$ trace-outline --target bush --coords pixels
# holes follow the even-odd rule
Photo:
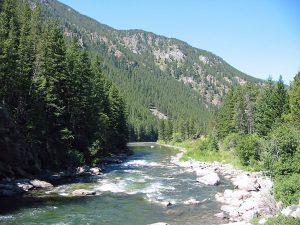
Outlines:
[[[264,158],[264,162],[265,168],[269,170],[273,176],[278,176],[291,174],[300,172],[300,167],[299,163],[300,157],[300,132],[295,128],[291,126],[285,125],[277,127],[271,131],[268,137],[266,148],[266,152]]]
[[[215,136],[211,135],[209,135],[209,136],[201,140],[201,142],[199,144],[199,150],[202,151],[217,151],[219,150],[218,143],[218,142]]]
[[[290,217],[286,217],[282,215],[279,215],[281,216],[271,218],[267,221],[266,225],[298,225],[300,224],[300,220],[298,219],[297,219]]]
[[[257,163],[260,159],[260,155],[262,146],[261,147],[262,140],[256,134],[252,134],[250,135],[246,135],[242,137],[236,148],[236,152],[241,161],[241,163],[245,166],[253,166],[257,164]]]
[[[298,204],[300,197],[300,174],[293,174],[289,176],[279,176],[275,178],[274,186],[275,194],[275,198],[278,200],[282,201],[285,205]]]
[[[242,135],[237,133],[231,133],[222,140],[220,146],[221,144],[221,149],[227,151],[229,151],[234,150],[239,143],[242,137]]]

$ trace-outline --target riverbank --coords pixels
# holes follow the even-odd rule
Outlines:
[[[230,181],[234,185],[234,189],[226,189],[224,192],[215,194],[215,199],[223,204],[220,210],[222,210],[214,216],[222,218],[230,222],[238,222],[246,224],[257,217],[261,217],[261,225],[266,219],[275,215],[281,210],[281,205],[276,202],[273,196],[273,191],[272,189],[273,185],[271,179],[261,172],[247,172],[240,169],[237,169],[233,166],[229,164],[218,162],[203,162],[190,159],[183,161],[179,160],[183,157],[187,150],[183,147],[161,144],[162,146],[169,147],[173,147],[181,151],[172,159],[173,163],[182,167],[191,172],[195,172],[199,178],[196,180],[202,181],[204,176],[214,177],[218,174],[223,176]],[[218,182],[211,183],[217,186]]]
[[[0,180],[0,197],[9,197],[26,195],[31,191],[39,189],[50,189],[54,186],[59,184],[76,182],[80,178],[87,177],[97,176],[101,174],[105,171],[105,166],[111,164],[118,164],[123,162],[132,152],[128,150],[128,154],[120,154],[107,157],[103,157],[100,163],[96,166],[92,167],[87,165],[74,168],[70,168],[66,170],[55,171],[51,171],[47,170],[38,175],[27,178],[8,178]],[[90,195],[90,192],[81,190],[81,195]],[[74,195],[78,195],[77,191]]]

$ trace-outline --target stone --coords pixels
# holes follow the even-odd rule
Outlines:
[[[239,189],[247,191],[257,191],[259,188],[259,184],[257,183],[257,179],[255,178],[250,177],[246,175],[239,175],[241,176],[237,176],[234,180],[233,178],[233,183],[236,188]]]
[[[242,215],[242,219],[246,221],[249,221],[257,217],[258,215],[258,214],[257,210],[251,210],[246,212]]]
[[[34,186],[28,183],[17,183],[17,186],[27,192],[32,189],[33,189]]]
[[[209,185],[215,185],[219,184],[220,180],[219,175],[218,177],[217,173],[211,172],[201,177],[197,178],[197,182],[204,183],[202,184]]]
[[[90,168],[90,170],[93,176],[94,175],[99,175],[101,172],[99,168],[97,167],[93,167],[95,168]]]
[[[45,181],[37,180],[39,179],[33,179],[35,180],[31,180],[29,183],[35,188],[48,188],[53,187],[53,185]]]
[[[258,223],[259,225],[263,225],[266,224],[267,220],[266,218],[261,218],[263,219],[260,219]]]
[[[96,193],[95,191],[91,191],[83,189],[76,189],[78,190],[74,190],[72,193],[72,196],[91,196],[96,194]]]
[[[148,224],[151,225],[170,225],[168,223],[162,222],[156,222],[158,223]]]
[[[257,205],[258,204],[256,200],[252,198],[247,200],[240,206],[239,211],[244,212],[254,209]]]
[[[293,205],[291,206],[290,206],[286,208],[281,211],[282,214],[288,217],[289,216],[291,216],[295,218],[300,218],[300,205]]]
[[[213,215],[218,218],[223,218],[221,219],[226,218],[227,218],[224,212],[219,212],[221,213],[217,213]]]

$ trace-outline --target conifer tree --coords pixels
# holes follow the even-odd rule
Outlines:
[[[289,105],[291,117],[292,120],[296,125],[297,123],[299,128],[300,126],[300,87],[300,71],[295,77],[293,82],[291,86],[291,89],[289,93]]]

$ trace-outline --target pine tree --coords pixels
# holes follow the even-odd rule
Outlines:
[[[289,105],[291,117],[292,121],[299,126],[300,122],[300,71],[295,77],[290,89],[289,96]]]
[[[234,109],[237,97],[235,94],[236,93],[232,90],[230,90],[227,94],[224,100],[223,105],[220,110],[217,117],[217,122],[216,124],[218,132],[218,136],[221,138],[222,138],[231,133],[235,132],[234,112],[235,109]]]
[[[270,130],[276,118],[276,113],[274,109],[274,87],[272,79],[268,79],[264,86],[262,91],[259,94],[256,103],[255,125],[255,130],[259,135],[266,136]]]

